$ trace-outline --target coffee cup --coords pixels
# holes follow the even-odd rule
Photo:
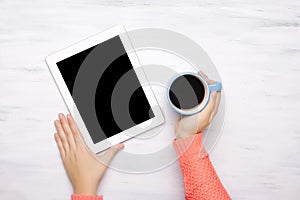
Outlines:
[[[201,111],[205,108],[209,101],[210,97],[212,91],[221,91],[222,86],[221,82],[215,82],[212,84],[208,84],[204,77],[197,73],[191,72],[185,72],[177,75],[171,80],[169,86],[167,90],[167,98],[172,108],[178,113],[184,115],[192,115]]]

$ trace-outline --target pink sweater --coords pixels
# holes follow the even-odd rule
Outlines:
[[[175,150],[179,158],[179,161],[183,176],[184,181],[185,195],[186,200],[218,200],[220,199],[224,200],[231,199],[229,195],[223,186],[216,173],[210,160],[208,155],[203,147],[202,142],[202,133],[196,135],[181,139],[176,140],[173,142]],[[88,196],[73,194],[71,197],[72,200],[103,200],[103,196]]]

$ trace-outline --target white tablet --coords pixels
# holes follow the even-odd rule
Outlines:
[[[113,145],[124,141],[141,133],[160,125],[165,121],[162,113],[135,52],[125,29],[123,26],[117,26],[99,34],[93,36],[68,47],[46,58],[48,66],[70,112],[76,120],[86,144],[95,154]]]

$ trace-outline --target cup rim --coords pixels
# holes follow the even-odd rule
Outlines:
[[[179,73],[172,78],[169,82],[167,90],[167,98],[169,103],[174,110],[178,113],[182,115],[192,115],[197,113],[204,109],[208,103],[208,102],[210,98],[210,90],[206,81],[200,74],[193,72],[181,72],[183,73]],[[205,92],[204,101],[203,99],[202,103],[192,108],[188,109],[182,109],[178,108],[171,102],[169,92],[170,94],[170,88],[173,83],[178,77],[182,76],[184,75],[191,75],[197,77],[204,85],[206,89]]]

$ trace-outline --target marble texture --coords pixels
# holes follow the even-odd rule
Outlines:
[[[145,27],[167,28],[184,34],[192,38],[204,48],[213,60],[219,71],[225,87],[227,112],[223,135],[210,155],[220,177],[233,199],[298,199],[300,187],[300,88],[299,84],[300,74],[300,2],[296,0],[277,1],[271,0],[238,1],[228,0],[199,1],[193,0],[182,1],[136,0],[125,1],[119,0],[106,1],[86,0],[63,1],[27,0],[0,0],[0,164],[0,199],[68,199],[72,189],[64,170],[53,137],[54,128],[52,122],[58,112],[66,112],[67,110],[56,86],[43,60],[48,55],[81,39],[117,24],[123,24],[129,29]],[[145,174],[129,174],[108,170],[99,188],[99,193],[104,195],[106,199],[169,199],[176,200],[184,199],[182,180],[179,167],[176,163],[157,172]]]

